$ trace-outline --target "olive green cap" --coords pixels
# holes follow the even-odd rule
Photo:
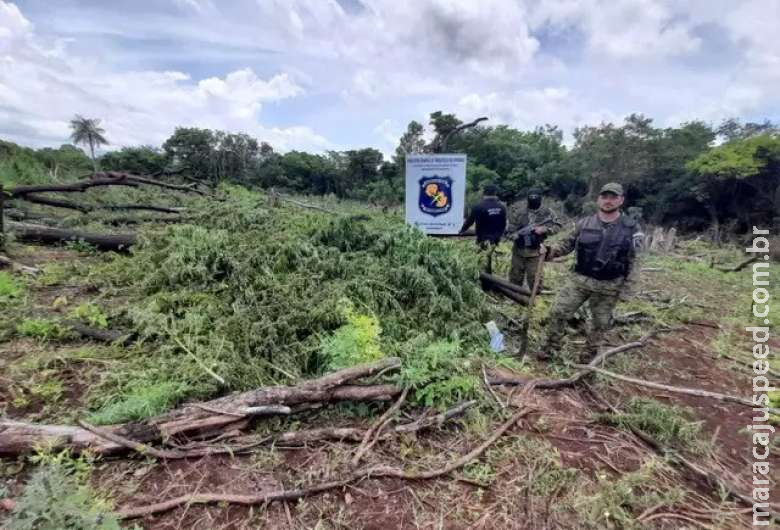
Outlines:
[[[623,188],[621,184],[613,182],[603,185],[599,193],[599,194],[608,193],[613,193],[619,196],[623,196],[624,194]]]

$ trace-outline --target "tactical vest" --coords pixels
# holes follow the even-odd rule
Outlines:
[[[632,238],[637,222],[625,215],[621,215],[617,220],[604,226],[596,214],[587,218],[582,222],[576,244],[576,259],[575,272],[599,280],[611,280],[627,276],[629,272],[629,259],[632,248]]]

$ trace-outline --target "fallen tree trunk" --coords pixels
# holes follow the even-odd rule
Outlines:
[[[13,272],[18,272],[28,274],[35,275],[41,272],[41,270],[37,268],[24,265],[14,261],[5,256],[0,255],[0,268],[5,267],[10,267]]]
[[[103,427],[106,431],[134,442],[145,443],[154,442],[182,434],[196,434],[203,435],[228,429],[256,414],[257,407],[276,405],[291,407],[295,410],[305,409],[307,405],[344,401],[388,401],[394,399],[402,390],[394,385],[374,385],[362,386],[345,384],[357,379],[374,375],[382,371],[399,367],[400,359],[390,358],[372,363],[365,364],[343,370],[293,386],[266,387],[238,394],[233,394],[203,403],[188,404],[178,409],[140,423],[133,423]],[[30,452],[36,446],[46,445],[56,449],[69,448],[77,452],[88,449],[98,454],[112,454],[124,451],[128,448],[80,427],[57,425],[40,425],[9,421],[0,421],[0,454],[20,454]]]
[[[91,338],[98,341],[108,343],[113,343],[124,339],[123,343],[129,342],[132,335],[132,333],[108,329],[100,329],[87,326],[76,321],[68,320],[60,322],[65,326],[69,328],[79,335],[84,337]]]
[[[125,217],[119,216],[106,219],[99,219],[103,224],[115,226],[124,225],[135,225],[145,223],[165,224],[168,223],[182,223],[194,219],[190,217],[176,216],[146,217]]]
[[[7,194],[12,198],[20,198],[25,197],[31,194],[46,192],[68,193],[79,192],[83,192],[92,187],[107,186],[118,186],[139,187],[138,183],[127,179],[125,174],[115,174],[118,176],[110,176],[104,173],[97,173],[94,178],[65,184],[53,184],[22,186],[18,186],[7,190]]]
[[[70,241],[83,241],[103,250],[125,251],[136,242],[136,234],[97,234],[24,223],[10,222],[8,227],[19,240],[47,243],[62,243]]]
[[[126,205],[102,205],[94,207],[93,209],[110,210],[114,211],[123,210],[144,210],[165,213],[179,214],[187,210],[185,208],[160,206],[154,205],[132,204]]]
[[[138,182],[136,183],[151,185],[163,188],[168,189],[190,193],[195,193],[204,196],[207,194],[202,191],[197,189],[193,186],[177,185],[172,184],[156,180],[151,178],[128,174],[128,178],[133,182]]]
[[[75,210],[84,213],[91,211],[91,207],[73,202],[60,199],[54,199],[46,197],[42,197],[34,194],[28,194],[17,198],[17,199],[47,206]]]
[[[529,297],[527,297],[516,292],[510,290],[501,286],[493,286],[493,289],[499,292],[508,298],[512,300],[521,305],[528,305],[529,301]]]
[[[530,289],[516,284],[494,275],[484,272],[480,272],[480,280],[484,281],[492,286],[499,286],[530,298]]]

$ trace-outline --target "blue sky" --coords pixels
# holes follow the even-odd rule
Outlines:
[[[58,145],[68,140],[68,120],[76,113],[101,119],[113,146],[162,143],[178,124],[247,132],[283,150],[302,149],[313,151],[373,146],[389,154],[410,120],[423,121],[434,110],[453,112],[466,121],[486,114],[490,124],[505,124],[526,129],[547,123],[559,125],[569,137],[574,127],[621,119],[631,112],[642,112],[663,127],[698,118],[715,124],[730,116],[747,120],[780,119],[780,39],[775,37],[780,21],[780,0],[480,0],[95,0],[0,0],[0,137],[33,146]]]

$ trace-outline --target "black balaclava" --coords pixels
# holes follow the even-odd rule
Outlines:
[[[529,191],[527,198],[527,205],[530,210],[537,210],[541,206],[542,202],[542,196],[541,192],[537,189],[533,189]]]

